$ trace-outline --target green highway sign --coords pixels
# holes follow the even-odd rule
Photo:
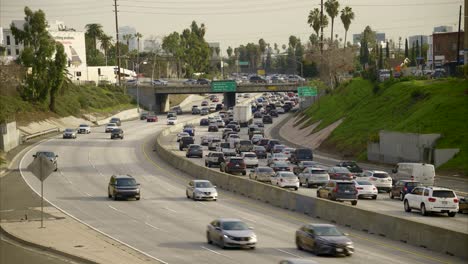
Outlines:
[[[239,61],[238,64],[240,66],[248,66],[249,64],[249,62],[247,61]]]
[[[317,88],[313,87],[306,86],[302,86],[297,88],[298,96],[300,97],[313,96],[317,96]]]
[[[236,92],[237,85],[235,81],[231,80],[225,80],[223,81],[212,81],[211,84],[211,91],[214,92]]]

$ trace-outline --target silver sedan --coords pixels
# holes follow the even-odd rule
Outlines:
[[[257,238],[251,227],[250,227],[239,219],[221,218],[213,221],[207,226],[207,242],[210,244],[214,243],[218,244],[222,248],[233,247],[237,247],[255,249],[257,241]]]

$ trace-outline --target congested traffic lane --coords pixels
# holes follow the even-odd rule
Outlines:
[[[126,134],[125,140],[110,140],[109,135],[102,132],[100,128],[95,128],[91,134],[79,136],[77,140],[66,140],[55,138],[40,144],[26,153],[20,167],[25,179],[36,191],[40,189],[39,181],[24,169],[32,159],[31,155],[38,149],[49,149],[59,154],[59,171],[51,175],[45,182],[45,196],[48,200],[89,225],[161,260],[168,263],[277,263],[281,258],[296,257],[316,259],[323,263],[361,263],[370,259],[382,263],[405,263],[409,261],[424,263],[461,262],[459,259],[446,256],[343,228],[343,231],[351,233],[357,252],[352,258],[332,258],[316,257],[308,253],[296,250],[294,244],[294,231],[303,223],[320,221],[221,191],[219,202],[194,202],[185,198],[185,187],[190,177],[162,162],[153,151],[152,144],[155,134],[166,126],[164,116],[156,124],[138,120],[122,123]],[[222,250],[206,243],[205,234],[206,225],[216,217],[233,217],[240,218],[255,228],[259,242],[256,250]],[[112,201],[107,198],[107,185],[110,175],[119,173],[131,173],[142,185],[142,201]],[[191,118],[187,116],[178,119]]]
[[[435,214],[431,216],[421,216],[419,212],[415,211],[411,213],[406,213],[403,208],[403,203],[397,199],[390,199],[388,193],[379,193],[377,200],[363,199],[359,199],[357,206],[358,207],[363,209],[399,217],[422,223],[436,226],[465,233],[468,233],[468,214],[458,214],[453,218],[449,217],[445,214]],[[205,126],[196,126],[195,144],[200,144],[202,136],[211,135],[221,137],[222,135],[222,129],[218,132],[208,132],[208,128]],[[172,142],[172,149],[180,155],[185,157],[185,152],[178,151],[178,146],[176,140],[176,133],[166,137],[166,142]],[[316,197],[316,188],[310,188],[300,187],[297,192],[309,196]],[[190,158],[191,161],[204,167],[204,159]],[[242,127],[240,135],[242,139],[248,139],[247,129]],[[265,133],[267,137],[271,128],[275,126],[267,124],[265,126]],[[259,166],[267,166],[266,159],[259,159]],[[204,149],[204,155],[208,154],[209,152],[205,146]],[[219,167],[215,167],[211,169],[219,171]],[[321,164],[325,168],[329,167],[326,164]],[[248,170],[246,177],[248,178],[249,171]],[[287,116],[283,115],[284,119]]]

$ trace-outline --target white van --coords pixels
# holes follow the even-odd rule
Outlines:
[[[392,171],[392,177],[394,183],[400,180],[413,180],[419,182],[425,186],[434,186],[435,170],[434,165],[430,164],[420,163],[398,163]]]

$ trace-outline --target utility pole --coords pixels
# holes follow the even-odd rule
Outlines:
[[[457,58],[456,65],[460,64],[459,63],[460,59],[460,46],[461,28],[461,17],[462,7],[460,4],[459,13],[459,19],[458,30],[457,43],[457,47],[456,54],[457,52],[456,60]],[[466,2],[465,3],[466,5]],[[465,33],[466,35],[466,32]]]
[[[116,34],[116,41],[117,59],[117,64],[118,68],[117,71],[118,85],[121,86],[120,67],[120,57],[119,38],[118,21],[117,0],[114,0],[114,8],[115,16]]]

